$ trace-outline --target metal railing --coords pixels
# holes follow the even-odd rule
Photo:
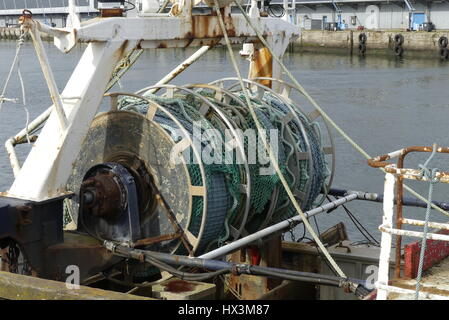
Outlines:
[[[422,152],[449,153],[449,148],[437,147],[412,146],[367,160],[370,167],[383,168],[386,173],[385,177],[383,211],[383,219],[379,229],[382,233],[378,280],[376,283],[378,301],[387,299],[389,292],[395,292],[401,294],[417,294],[415,290],[405,289],[389,285],[389,262],[391,250],[392,239],[392,235],[396,235],[396,254],[395,277],[400,279],[401,253],[401,248],[402,236],[431,239],[429,240],[449,241],[449,235],[429,232],[421,232],[402,229],[403,225],[425,226],[445,230],[449,230],[449,224],[403,218],[403,180],[406,179],[422,181],[430,181],[431,179],[423,174],[422,170],[416,169],[403,168],[405,156],[412,152]],[[441,171],[436,171],[432,178],[434,182],[449,183],[449,172]],[[434,299],[448,299],[449,297],[423,292],[419,292],[419,297]],[[396,195],[396,216],[395,227],[393,227],[394,199],[394,190],[397,182]],[[397,164],[393,164],[385,161],[395,158],[399,158]]]

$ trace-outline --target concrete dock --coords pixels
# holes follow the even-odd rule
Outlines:
[[[360,42],[359,38],[361,34],[365,34],[366,38],[364,55],[368,56],[372,55],[397,56],[395,39],[396,35],[401,34],[403,39],[401,56],[405,58],[412,57],[417,57],[437,59],[441,58],[440,47],[438,42],[441,37],[445,37],[449,39],[449,31],[436,31],[431,32],[417,31],[412,32],[388,30],[389,31],[355,31],[351,30],[341,31],[311,30],[301,30],[301,35],[293,45],[291,50],[295,51],[333,53],[356,55],[360,54],[359,46]],[[0,27],[0,40],[16,40],[20,35],[20,28]],[[46,40],[52,40],[51,36],[43,34],[42,37]]]
[[[346,31],[303,30],[300,37],[295,44],[295,50],[314,52],[329,52],[335,53],[337,52],[358,55],[360,42],[359,37],[362,33],[366,35],[366,40],[365,44],[366,50],[365,55],[380,55],[395,56],[395,36],[399,34],[403,36],[402,51],[402,57],[415,57],[440,58],[440,47],[438,42],[441,37],[445,37],[449,38],[449,31],[428,32],[420,31],[411,32],[397,31],[354,31],[350,30]]]
[[[20,28],[12,27],[0,27],[0,40],[16,40],[20,37],[21,31],[20,33]],[[41,34],[42,39],[45,40],[53,40],[53,37],[49,35],[45,34]],[[32,38],[28,35],[27,34],[26,39],[30,39]]]

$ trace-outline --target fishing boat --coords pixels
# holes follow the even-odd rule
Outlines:
[[[281,59],[290,44],[299,36],[299,29],[285,18],[267,17],[260,1],[254,0],[244,9],[240,1],[220,0],[159,2],[152,0],[141,0],[133,4],[124,1],[97,0],[100,16],[81,22],[77,14],[75,0],[69,0],[67,25],[64,29],[49,26],[34,19],[31,11],[25,9],[20,19],[21,34],[9,76],[20,58],[20,49],[27,36],[31,38],[52,100],[49,108],[5,143],[15,178],[11,187],[0,195],[0,297],[6,299],[170,299],[178,300],[339,299],[447,299],[449,295],[445,273],[449,224],[430,222],[429,213],[433,209],[447,215],[449,204],[432,200],[433,184],[449,182],[449,173],[430,167],[430,160],[438,153],[449,153],[449,148],[434,145],[408,147],[376,157],[369,156],[318,104],[292,75]],[[340,223],[321,233],[312,226],[312,220],[317,214],[328,213],[352,201],[371,201],[383,203],[382,238],[380,242],[354,243],[349,241],[344,224]],[[155,84],[149,83],[136,92],[114,92],[114,86],[133,65],[145,49],[200,47],[197,51]],[[338,189],[331,185],[336,169],[334,131],[352,144],[367,161],[367,170],[379,169],[385,177],[384,194]],[[235,76],[203,83],[169,84],[172,80],[209,51],[218,46],[226,47]],[[76,46],[84,47],[84,52],[63,90],[56,81],[41,37],[42,33],[52,36],[57,49],[67,54]],[[404,157],[416,152],[429,154],[429,159],[419,168],[404,168]],[[417,180],[429,183],[429,195],[424,198],[406,184],[407,180]],[[408,219],[402,209],[409,206],[421,207],[426,214],[424,220]],[[34,144],[22,165],[14,149],[21,143]],[[248,62],[248,77],[242,77],[234,46],[240,46],[240,53]],[[305,233],[301,239],[284,236],[300,224]],[[3,89],[0,104],[15,102]],[[419,238],[418,242],[401,245],[402,237]],[[409,225],[421,227],[422,231],[407,230]],[[403,197],[404,190],[410,192],[415,198]],[[200,5],[204,8],[199,13],[193,9]],[[393,234],[396,248],[393,252]]]

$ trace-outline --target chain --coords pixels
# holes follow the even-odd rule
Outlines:
[[[22,252],[19,245],[15,242],[11,242],[8,246],[5,253],[2,257],[2,263],[5,263],[8,267],[8,271],[12,273],[26,275],[32,275],[32,268],[28,261]]]
[[[18,261],[20,253],[20,249],[17,245],[17,244],[14,243],[9,245],[7,253],[7,262],[9,266],[9,272],[18,274]]]

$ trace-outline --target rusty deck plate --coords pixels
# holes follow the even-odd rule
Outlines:
[[[447,258],[439,263],[435,265],[424,273],[421,282],[421,292],[426,292],[439,295],[446,296],[449,300],[449,259]],[[406,289],[415,290],[416,281],[413,279],[396,279],[392,281],[392,285],[395,286]],[[389,300],[407,300],[414,299],[414,294],[404,294],[390,293],[388,297]]]

